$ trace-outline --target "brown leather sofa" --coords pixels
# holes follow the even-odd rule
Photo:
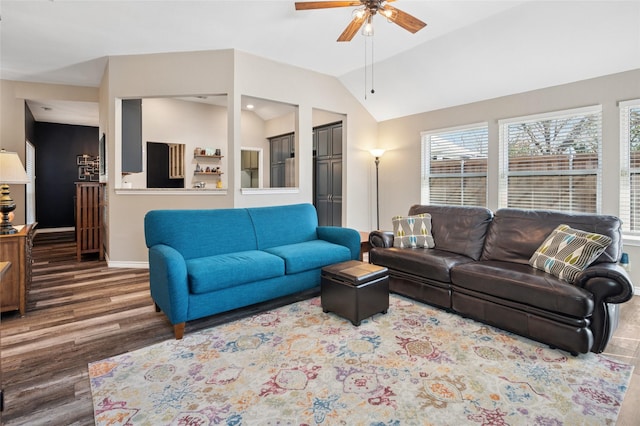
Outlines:
[[[633,286],[626,271],[617,264],[622,251],[621,221],[612,215],[572,214],[539,210],[502,209],[495,212],[479,207],[413,205],[408,214],[430,213],[435,248],[393,248],[393,232],[373,231],[368,238],[371,245],[369,260],[373,264],[388,267],[391,291],[527,337],[574,354],[592,352],[599,353],[604,350],[618,324],[620,304],[633,297]],[[528,264],[529,259],[550,233],[561,223],[576,229],[606,235],[613,239],[610,246],[570,284]]]

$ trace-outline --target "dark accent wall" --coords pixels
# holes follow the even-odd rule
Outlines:
[[[35,126],[36,122],[34,117],[31,111],[26,102],[25,103],[25,135],[26,139],[32,143],[34,143],[35,135]]]
[[[99,148],[98,127],[36,122],[33,144],[36,150],[35,170],[36,178],[35,190],[36,194],[36,219],[38,223],[38,228],[48,228],[71,227],[75,226],[75,206],[74,202],[75,192],[75,184],[78,180],[78,169],[76,157],[83,154],[97,156]]]
[[[169,144],[163,143],[147,142],[147,165],[153,165],[153,167],[147,167],[147,188],[184,188],[184,179],[169,179]]]

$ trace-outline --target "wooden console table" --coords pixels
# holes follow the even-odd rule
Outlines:
[[[103,232],[103,217],[102,204],[104,192],[104,184],[97,182],[78,182],[76,185],[76,234],[77,260],[81,262],[82,254],[89,253],[98,253],[100,261],[104,259]]]
[[[37,223],[16,227],[20,231],[14,234],[4,235],[0,235],[0,260],[4,262],[11,262],[11,267],[5,273],[2,279],[2,291],[0,291],[0,312],[13,311],[19,311],[20,315],[24,316],[26,309],[26,303],[28,291],[31,283],[32,257],[32,248],[34,232],[37,224]]]

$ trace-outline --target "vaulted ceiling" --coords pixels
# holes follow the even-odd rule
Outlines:
[[[392,5],[426,22],[428,26],[414,35],[378,15],[374,19],[375,36],[368,38],[358,34],[349,43],[337,43],[336,39],[352,18],[352,7],[296,12],[293,1],[243,0],[227,1],[147,0],[127,1],[105,0],[1,0],[0,5],[0,75],[1,79],[92,86],[99,85],[108,56],[130,54],[223,49],[233,48],[280,62],[336,76],[378,121],[634,69],[640,68],[640,0],[612,1],[570,1],[398,0]],[[370,64],[365,74],[365,61],[374,60],[372,81]]]

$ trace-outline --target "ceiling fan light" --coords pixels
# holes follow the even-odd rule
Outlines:
[[[385,9],[380,11],[381,14],[386,17],[389,22],[393,22],[395,19],[397,15],[396,11],[391,9]]]
[[[353,17],[359,19],[363,19],[366,14],[366,8],[362,7],[362,8],[355,9],[353,12]]]
[[[372,22],[372,16],[370,15],[362,29],[362,35],[365,36],[373,36],[374,34],[374,30]]]

